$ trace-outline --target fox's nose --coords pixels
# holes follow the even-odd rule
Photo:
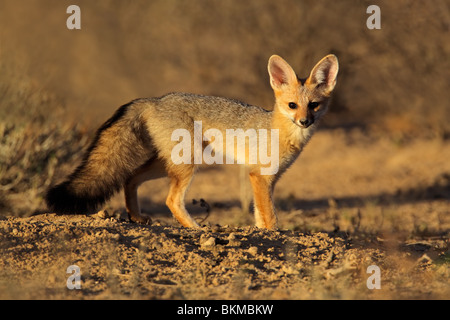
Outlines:
[[[311,122],[308,118],[303,118],[299,120],[299,122],[302,126],[306,128],[310,125],[312,124],[312,120]]]

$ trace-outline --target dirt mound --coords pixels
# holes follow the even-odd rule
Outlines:
[[[322,233],[307,234],[288,230],[268,231],[254,227],[236,228],[225,226],[206,226],[198,231],[159,223],[149,226],[135,224],[105,215],[79,216],[57,216],[50,213],[27,218],[5,218],[0,221],[0,275],[1,298],[112,299],[122,298],[209,299],[274,299],[379,297],[380,292],[389,293],[393,285],[382,281],[385,290],[369,290],[366,283],[369,276],[366,272],[369,265],[379,265],[382,269],[390,263],[381,240],[365,239],[366,248],[362,249],[358,242],[342,234]],[[67,269],[71,266],[77,266],[81,274],[81,289],[68,290],[67,283],[72,281],[73,271]],[[403,245],[406,255],[415,250],[423,251],[434,248],[435,244],[408,243]],[[423,257],[413,268],[430,276],[430,272],[426,265],[432,263]],[[446,288],[432,288],[439,294]]]

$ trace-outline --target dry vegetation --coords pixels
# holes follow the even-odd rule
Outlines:
[[[61,122],[61,107],[54,97],[38,88],[32,86],[26,77],[17,76],[14,69],[2,65],[0,89],[1,108],[0,113],[0,207],[2,211],[14,215],[30,215],[43,207],[42,197],[51,182],[57,164],[75,160],[85,144],[86,139],[79,130],[69,123]],[[48,113],[50,107],[52,112]]]
[[[216,1],[205,0],[187,1],[76,1],[82,10],[82,31],[70,31],[65,28],[66,2],[22,0],[0,2],[0,215],[7,217],[0,221],[0,278],[1,298],[290,298],[450,298],[449,234],[450,230],[450,117],[448,85],[450,81],[449,2],[441,0],[428,5],[417,1],[376,1],[382,12],[382,30],[368,30],[365,25],[369,1],[280,0]],[[245,212],[248,187],[239,177],[239,169],[226,166],[199,173],[187,199],[206,199],[211,214],[197,204],[188,207],[206,227],[194,232],[177,227],[164,204],[168,181],[163,180],[145,184],[141,193],[143,210],[159,221],[153,227],[136,226],[123,220],[123,195],[116,196],[109,205],[113,218],[59,217],[40,214],[46,212],[42,197],[47,187],[67,174],[78,163],[93,131],[119,106],[137,97],[158,96],[174,90],[231,97],[270,108],[273,100],[266,69],[267,58],[274,52],[286,58],[302,78],[320,57],[332,52],[340,58],[340,74],[331,110],[318,133],[299,160],[280,181],[275,194],[282,232],[270,233],[246,227],[253,224],[252,216]],[[76,262],[85,271],[83,291],[75,292],[65,290],[65,267]],[[372,263],[382,267],[383,290],[371,292],[365,285],[365,268]],[[203,244],[212,238],[210,246]]]

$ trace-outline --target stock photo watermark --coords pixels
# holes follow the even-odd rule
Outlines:
[[[171,141],[180,141],[172,150],[171,155],[172,162],[177,165],[182,164],[201,164],[205,164],[209,165],[214,164],[258,164],[262,165],[260,169],[261,175],[273,175],[277,173],[279,168],[279,129],[270,129],[270,139],[267,129],[248,129],[244,131],[243,129],[225,129],[225,138],[222,131],[218,129],[212,128],[205,130],[203,134],[202,121],[194,121],[194,131],[193,144],[190,130],[181,128],[173,131],[171,137]],[[204,141],[210,143],[203,149],[202,145]],[[270,148],[270,155],[268,152]]]
[[[379,29],[377,30],[381,29],[381,10],[379,6],[375,5],[371,5],[367,8],[366,13],[368,14],[372,14],[367,18],[366,25],[369,30]]]
[[[67,19],[66,21],[66,25],[69,30],[73,30],[75,29],[80,30],[81,28],[81,10],[79,6],[75,5],[71,5],[67,7],[66,13],[71,14]]]
[[[77,5],[71,5],[67,7],[66,13],[71,15],[66,19],[66,25],[69,30],[81,30],[81,8]],[[371,15],[366,19],[366,25],[369,30],[377,29],[377,30],[381,29],[381,10],[379,6],[375,5],[371,5],[366,8],[366,13]]]
[[[73,290],[75,289],[80,290],[81,288],[81,272],[80,268],[76,265],[71,265],[67,268],[66,272],[67,274],[71,274],[68,278],[66,282],[66,285],[69,290]]]
[[[368,278],[366,282],[367,288],[371,290],[376,289],[381,289],[381,270],[378,266],[374,265],[370,265],[369,267],[368,265],[366,272],[367,274],[371,274]]]

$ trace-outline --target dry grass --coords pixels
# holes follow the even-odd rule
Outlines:
[[[61,122],[60,120],[63,109],[55,98],[29,82],[26,76],[22,77],[15,72],[18,70],[2,64],[0,87],[0,182],[0,211],[19,216],[26,216],[30,215],[43,207],[43,195],[54,177],[55,169],[68,161],[79,159],[81,149],[86,145],[87,135],[83,134],[78,127],[73,124]]]

